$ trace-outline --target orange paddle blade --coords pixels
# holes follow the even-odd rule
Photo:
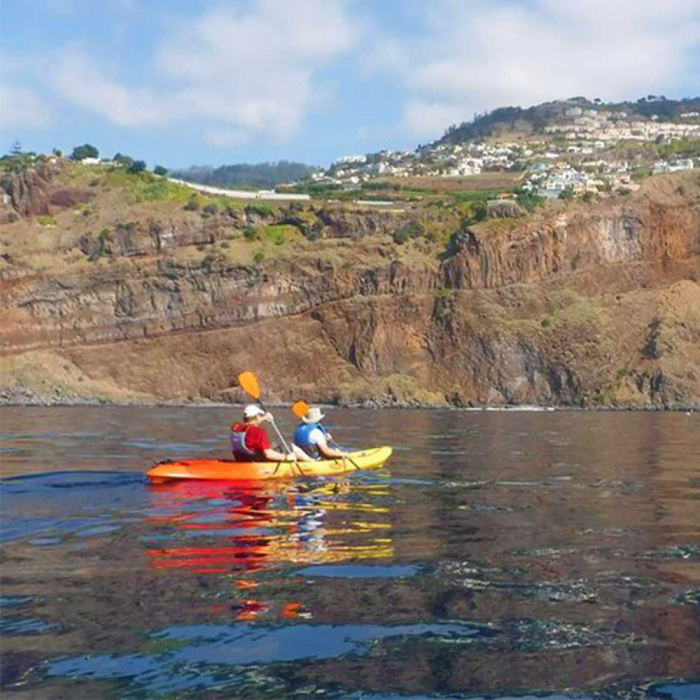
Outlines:
[[[238,377],[238,382],[242,389],[250,396],[256,400],[260,398],[260,388],[255,375],[247,371],[242,373]]]
[[[303,418],[308,414],[309,408],[308,404],[302,400],[295,403],[292,407],[293,413],[299,418]]]

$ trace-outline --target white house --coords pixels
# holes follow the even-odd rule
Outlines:
[[[690,170],[694,169],[693,159],[678,159],[671,162],[668,167],[669,172],[673,172],[686,170]]]
[[[366,163],[367,159],[366,155],[347,155],[339,158],[334,162],[337,164],[362,164]]]

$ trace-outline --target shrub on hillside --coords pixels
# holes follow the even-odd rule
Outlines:
[[[131,174],[137,174],[143,172],[146,168],[146,162],[142,160],[135,160],[128,166],[127,171]]]
[[[567,187],[561,191],[558,198],[561,200],[566,200],[568,201],[574,199],[574,192],[572,187]]]
[[[544,205],[545,201],[545,198],[531,192],[519,191],[517,198],[517,203],[528,211],[532,212],[538,207]]]
[[[134,163],[134,159],[127,155],[117,152],[114,156],[112,160],[114,164],[128,168]]]
[[[420,222],[412,220],[395,230],[392,237],[397,244],[402,245],[410,239],[413,238],[417,238],[423,235],[424,229]]]
[[[485,202],[477,203],[473,208],[472,220],[475,222],[483,221],[487,218],[488,214],[487,206]]]
[[[257,217],[266,218],[274,215],[275,209],[269,205],[260,203],[262,204],[250,205],[246,205],[244,210],[247,217]]]
[[[323,230],[324,226],[322,221],[318,220],[311,226],[304,226],[302,229],[300,226],[300,230],[305,237],[310,241],[316,241],[320,239],[323,234]]]
[[[82,160],[86,158],[99,158],[99,152],[97,148],[90,144],[85,144],[80,146],[76,146],[73,150],[71,157],[72,160],[78,161]]]

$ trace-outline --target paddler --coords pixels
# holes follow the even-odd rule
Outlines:
[[[311,461],[310,457],[300,448],[293,446],[293,451],[287,454],[274,449],[265,430],[260,424],[266,421],[272,421],[272,416],[256,404],[250,404],[244,408],[242,422],[231,424],[230,442],[234,458],[237,462],[280,462]]]
[[[309,459],[335,459],[347,456],[347,452],[330,446],[329,443],[333,442],[331,435],[321,423],[325,416],[319,407],[309,407],[307,415],[301,418],[301,423],[296,427],[293,438],[293,446],[303,451]]]

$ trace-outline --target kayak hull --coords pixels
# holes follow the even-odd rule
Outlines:
[[[178,479],[251,481],[292,478],[300,476],[310,477],[323,476],[331,476],[359,470],[380,468],[392,454],[392,447],[384,446],[350,453],[347,457],[329,460],[302,462],[236,462],[232,460],[186,460],[160,463],[146,472],[146,476],[154,483]]]

